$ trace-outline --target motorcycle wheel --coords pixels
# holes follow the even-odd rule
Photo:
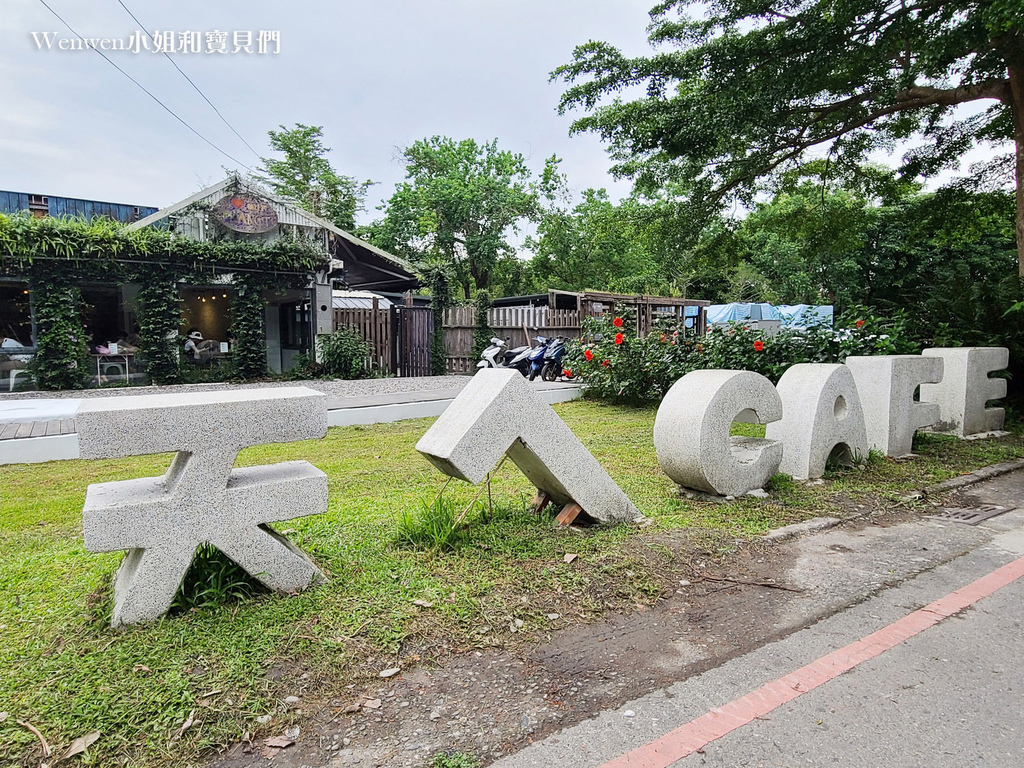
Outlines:
[[[549,361],[544,367],[541,376],[543,381],[552,382],[557,380],[557,372],[555,363]]]
[[[536,376],[536,370],[535,368],[531,366],[530,371],[528,375],[528,380],[531,381],[531,382],[535,380]]]

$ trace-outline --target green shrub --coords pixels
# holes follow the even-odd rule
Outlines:
[[[350,379],[359,379],[369,375],[372,350],[370,345],[356,330],[343,326],[331,334],[319,336],[317,341],[322,374],[333,378]]]
[[[790,366],[799,363],[841,363],[850,355],[912,354],[920,351],[921,345],[908,334],[906,317],[899,313],[892,319],[882,319],[859,308],[837,328],[784,329],[774,334],[752,329],[740,323],[714,328],[705,337],[697,337],[676,323],[657,326],[645,339],[637,338],[631,312],[585,319],[582,337],[571,345],[566,366],[586,384],[588,395],[611,400],[636,403],[659,402],[671,386],[688,372],[704,369],[749,370],[762,374],[775,383]],[[614,325],[616,318],[622,318],[621,326]]]

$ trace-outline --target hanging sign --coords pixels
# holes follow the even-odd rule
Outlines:
[[[256,196],[238,194],[224,197],[215,206],[211,214],[213,219],[228,228],[237,232],[258,234],[266,232],[277,226],[278,222],[277,214],[269,202]]]

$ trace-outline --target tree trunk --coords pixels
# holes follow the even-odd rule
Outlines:
[[[1012,103],[1011,103],[1015,148],[1016,213],[1016,233],[1019,273],[1020,277],[1024,281],[1024,65],[1012,65],[1008,68]]]

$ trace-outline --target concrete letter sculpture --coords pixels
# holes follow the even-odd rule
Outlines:
[[[540,491],[547,493],[555,504],[576,503],[590,516],[601,522],[615,522],[638,519],[642,516],[623,492],[549,405],[540,400],[517,371],[487,369],[479,371],[417,444],[415,448],[443,473],[473,483],[480,483],[505,453]]]
[[[1000,347],[966,347],[962,348],[928,348],[923,351],[922,356],[942,358],[944,367],[944,374],[941,383],[921,385],[921,401],[938,404],[940,413],[934,430],[964,437],[1002,430],[1006,412],[1001,408],[985,408],[986,401],[1006,397],[1007,383],[1005,379],[989,378],[987,374],[1007,368],[1009,356],[1008,349]]]
[[[165,476],[89,485],[83,512],[85,547],[92,552],[129,550],[115,577],[113,626],[155,619],[167,612],[200,543],[210,543],[273,590],[297,590],[325,580],[323,575],[301,550],[271,529],[266,523],[327,511],[327,476],[304,460],[232,470],[238,451],[248,446],[325,437],[327,426],[326,396],[305,387],[221,391],[198,394],[167,394],[86,399],[75,414],[82,458],[113,458],[175,451],[175,456]]]
[[[912,355],[895,355],[891,356],[859,356],[846,358],[846,365],[853,374],[862,403],[869,446],[891,457],[901,457],[911,453],[913,436],[917,429],[933,426],[940,418],[939,407],[931,403],[914,401],[914,393],[919,385],[941,382],[943,375],[943,363],[941,358]]]
[[[742,437],[730,437],[731,424],[742,414],[745,419],[754,413],[754,423],[764,424],[783,418],[782,400],[768,379],[752,371],[699,370],[687,374],[670,389],[659,407],[654,428],[654,441],[660,466],[669,477],[682,486],[716,494],[736,496],[764,486],[770,477],[777,472],[783,457],[783,444],[777,441]]]
[[[841,364],[798,364],[789,368],[778,382],[777,389],[783,404],[783,419],[766,426],[766,438],[784,442],[784,453],[780,470],[798,479],[818,478],[824,474],[826,462],[837,446],[842,447],[837,459],[850,465],[856,457],[867,457],[868,446],[862,409],[856,385],[849,369]]]

